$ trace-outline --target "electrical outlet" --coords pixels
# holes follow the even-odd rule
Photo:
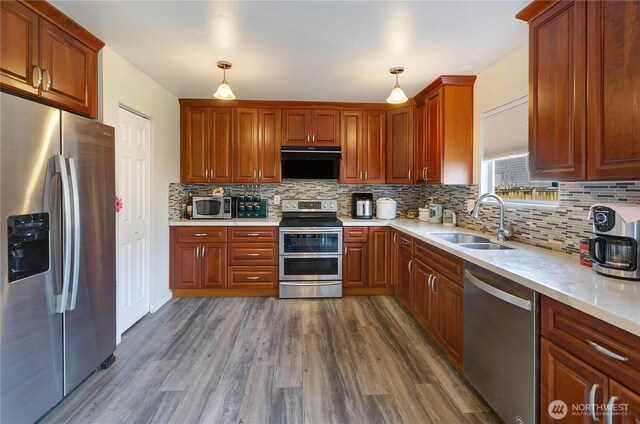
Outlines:
[[[476,201],[473,199],[467,199],[466,204],[467,212],[470,213],[473,211]]]
[[[281,199],[280,195],[274,195],[273,200],[273,204],[276,205],[280,205],[281,201]]]

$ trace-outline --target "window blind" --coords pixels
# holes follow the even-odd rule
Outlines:
[[[483,160],[493,160],[528,153],[528,96],[524,96],[499,107],[483,113],[484,129],[484,143]]]

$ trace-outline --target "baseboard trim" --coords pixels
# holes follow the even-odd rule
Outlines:
[[[377,295],[393,295],[394,293],[393,288],[381,287],[376,287],[372,288],[343,288],[343,296],[357,296],[362,295],[366,296]]]
[[[176,297],[245,297],[249,296],[262,297],[278,297],[278,288],[262,289],[173,289],[173,296]]]
[[[153,313],[157,312],[157,311],[173,297],[173,295],[172,291],[168,291],[168,293],[164,296],[157,302],[151,305],[150,306],[150,312]]]

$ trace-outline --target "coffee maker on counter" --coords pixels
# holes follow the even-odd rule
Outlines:
[[[355,219],[373,219],[373,193],[352,193],[352,212],[351,217]]]
[[[594,237],[589,239],[589,254],[593,262],[593,270],[601,274],[621,278],[636,280],[640,280],[640,218],[640,212],[631,208],[640,207],[636,205],[619,206],[617,204],[593,205],[590,214],[593,218],[593,227]],[[624,216],[629,222],[625,221]]]

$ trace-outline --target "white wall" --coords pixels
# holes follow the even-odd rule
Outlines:
[[[118,126],[120,104],[151,118],[150,221],[150,294],[151,310],[155,312],[171,295],[169,284],[168,187],[169,182],[179,181],[179,105],[177,97],[162,87],[109,48],[105,47],[101,52],[100,61],[100,88],[102,109],[100,113],[103,122],[114,127]]]
[[[479,74],[474,86],[474,173],[473,180],[475,184],[480,184],[482,146],[482,119],[483,113],[528,94],[528,42],[503,58]]]

